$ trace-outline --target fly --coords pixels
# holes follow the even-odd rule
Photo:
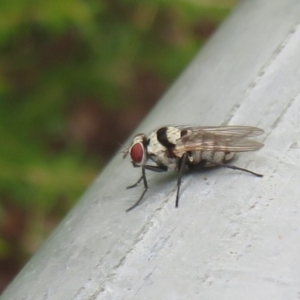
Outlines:
[[[137,134],[134,138],[131,146],[124,151],[124,158],[130,153],[133,166],[142,168],[142,175],[136,183],[126,188],[136,187],[142,180],[144,185],[144,190],[140,197],[135,204],[126,210],[127,212],[139,205],[148,189],[148,185],[146,175],[146,170],[157,172],[174,171],[178,172],[176,201],[174,206],[178,208],[180,188],[183,173],[186,168],[191,169],[195,167],[209,167],[220,166],[235,170],[244,171],[259,177],[264,176],[255,172],[226,163],[234,157],[236,152],[245,152],[258,150],[265,145],[262,143],[248,138],[258,136],[265,132],[261,129],[256,127],[244,126],[217,126],[213,127],[191,126],[164,126],[146,136],[145,134]],[[146,163],[149,159],[153,161],[153,165]]]

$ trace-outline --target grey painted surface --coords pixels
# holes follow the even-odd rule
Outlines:
[[[136,181],[140,174],[140,169],[133,169],[128,160],[123,160],[120,154],[115,157],[53,234],[1,297],[2,300],[40,299],[213,299],[299,299],[300,295],[300,61],[300,0],[252,1],[241,3],[136,131],[148,132],[163,124],[185,124],[218,125],[222,123],[258,126],[267,132],[260,139],[266,146],[257,152],[241,154],[235,161],[236,165],[249,168],[265,175],[262,179],[243,173],[221,168],[188,174],[184,177],[179,208],[174,208],[176,188],[175,184],[176,174],[148,174],[150,190],[141,205],[129,213],[124,213],[139,197],[143,187],[125,191],[126,186]]]

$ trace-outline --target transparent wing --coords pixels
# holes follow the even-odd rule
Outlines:
[[[189,130],[194,134],[205,131],[206,132],[210,132],[216,135],[235,137],[250,137],[262,135],[265,131],[261,129],[256,127],[231,125],[232,126],[180,126],[179,128],[182,130]]]
[[[184,135],[178,140],[174,150],[175,154],[181,156],[182,153],[189,151],[213,151],[236,152],[244,152],[257,150],[264,146],[262,145],[264,144],[247,138],[260,135],[265,131],[259,128],[247,126],[220,126],[216,127],[180,127]]]

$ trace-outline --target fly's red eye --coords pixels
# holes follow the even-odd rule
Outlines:
[[[142,161],[144,153],[144,148],[141,143],[136,143],[131,147],[130,154],[133,161],[133,162],[138,163],[140,163]]]

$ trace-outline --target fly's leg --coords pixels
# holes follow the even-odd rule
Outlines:
[[[142,180],[143,178],[143,174],[136,183],[125,188],[130,189],[136,187]]]
[[[218,162],[208,161],[209,162],[215,165],[222,166],[226,168],[228,168],[234,170],[238,170],[243,171],[249,173],[258,177],[263,177],[263,175],[249,170],[247,169],[241,168],[234,165],[227,164]]]
[[[167,171],[167,168],[163,166],[158,166],[144,165],[143,168],[147,170],[149,170],[155,172],[163,172]],[[127,189],[130,189],[135,187],[142,181],[144,177],[143,172],[142,175],[136,183],[127,187]]]
[[[143,180],[144,184],[144,190],[142,194],[136,203],[132,206],[125,211],[128,212],[135,208],[135,207],[139,205],[148,189],[147,179],[146,178],[146,174],[145,169],[150,170],[156,172],[162,172],[167,171],[167,167],[163,166],[157,166],[145,165],[143,166],[142,167],[142,175],[138,181],[134,184],[128,187],[127,188],[127,189],[135,187]]]
[[[125,211],[128,212],[135,208],[135,207],[139,205],[148,189],[148,186],[146,176],[145,169],[146,168],[142,167],[142,176],[136,184],[132,186],[132,187],[136,186],[143,178],[144,186],[144,190],[142,194],[136,203]]]
[[[184,169],[184,168],[186,164],[187,154],[185,153],[182,157],[180,161],[179,162],[179,173],[177,181],[177,191],[175,207],[178,208],[179,201],[179,197],[181,182]]]

